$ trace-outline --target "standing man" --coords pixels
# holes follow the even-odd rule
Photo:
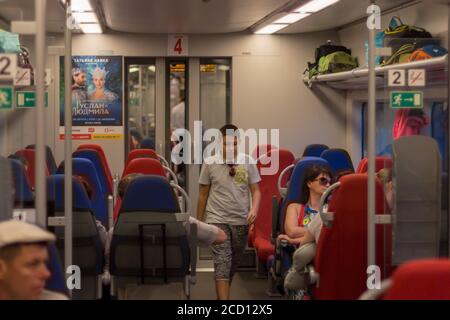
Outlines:
[[[49,242],[55,242],[54,235],[36,226],[27,223],[14,220],[0,222],[0,300],[65,300],[68,298],[62,294],[45,290],[46,281],[50,278],[50,272],[47,267],[48,259],[48,252],[47,247]]]
[[[224,231],[227,236],[227,241],[212,246],[215,273],[216,292],[218,300],[229,300],[230,288],[233,276],[236,271],[245,249],[247,241],[249,226],[253,224],[256,218],[261,197],[258,183],[261,179],[255,164],[250,164],[250,157],[244,154],[238,154],[239,134],[238,128],[230,123],[221,128],[222,140],[221,153],[206,159],[201,171],[199,181],[200,186],[197,213],[198,220],[203,221],[206,213],[206,222],[215,225]]]

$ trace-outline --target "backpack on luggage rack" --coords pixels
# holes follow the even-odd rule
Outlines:
[[[309,62],[304,74],[307,74],[309,78],[321,74],[340,72],[350,70],[358,67],[358,63],[356,58],[351,57],[351,50],[344,46],[338,45],[332,45],[330,40],[328,43],[319,47],[315,51],[315,60],[313,63]]]
[[[402,21],[399,17],[395,16],[391,20],[388,28],[378,35],[378,41],[382,41],[382,46],[392,48],[392,55],[381,60],[381,64],[382,66],[405,62],[408,62],[409,58],[414,51],[423,46],[429,44],[434,44],[436,41],[429,32],[422,28],[405,24]]]

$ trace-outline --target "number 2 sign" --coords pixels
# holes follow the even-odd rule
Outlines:
[[[188,36],[186,35],[168,35],[168,56],[187,56],[188,54]]]
[[[16,75],[17,61],[17,55],[13,54],[0,54],[0,80],[10,80],[14,79]]]

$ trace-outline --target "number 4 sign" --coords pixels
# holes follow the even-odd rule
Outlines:
[[[188,54],[188,36],[186,35],[168,35],[168,56],[187,56]]]

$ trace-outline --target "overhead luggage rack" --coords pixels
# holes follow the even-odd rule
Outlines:
[[[446,68],[447,64],[448,54],[439,57],[426,60],[397,64],[375,68],[377,89],[387,86],[387,80],[386,71],[394,69],[401,69],[405,70],[410,69],[426,69],[427,86],[445,85],[447,78]],[[315,83],[326,85],[335,89],[344,90],[363,90],[368,88],[368,68],[359,68],[349,71],[331,74],[321,75],[315,76],[310,79],[306,76],[303,77],[303,81],[310,89]]]

